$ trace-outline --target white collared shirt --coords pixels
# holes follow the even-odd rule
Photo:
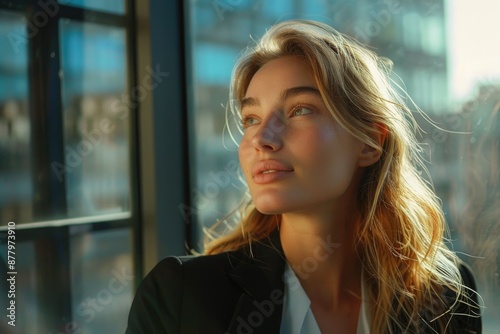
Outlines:
[[[284,274],[285,289],[283,309],[282,320],[280,330],[280,334],[321,334],[320,330],[310,307],[311,302],[293,271],[287,262]],[[358,316],[357,334],[370,334],[369,328],[368,305],[366,298],[364,284],[363,282],[361,288],[362,296],[362,300],[359,317]]]

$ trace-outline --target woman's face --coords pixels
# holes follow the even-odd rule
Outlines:
[[[243,120],[244,134],[239,147],[239,157],[242,168],[248,183],[253,202],[259,211],[266,214],[275,214],[291,212],[303,212],[324,208],[344,207],[354,201],[360,167],[367,165],[363,155],[365,145],[350,134],[334,121],[323,102],[312,74],[298,57],[283,57],[268,62],[253,76],[245,95],[241,102],[241,111]]]

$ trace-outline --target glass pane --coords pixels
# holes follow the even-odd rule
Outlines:
[[[119,14],[125,14],[125,0],[103,0],[105,1],[99,0],[69,0],[63,1],[59,0],[59,2],[63,4],[82,8],[87,9],[96,10],[114,13]]]
[[[20,14],[7,11],[0,11],[0,35],[6,37],[0,39],[0,49],[2,53],[0,60],[0,183],[0,225],[6,225],[10,219],[18,223],[32,221],[32,203],[33,191],[32,182],[30,133],[31,129],[28,102],[28,65],[26,27],[24,17]]]
[[[126,31],[121,28],[65,20],[60,24],[62,75],[62,96],[64,112],[65,168],[58,168],[59,172],[66,178],[68,213],[69,217],[87,216],[123,212],[130,210],[129,149],[129,95],[125,94],[128,79],[127,72]]]
[[[192,224],[197,249],[201,249],[202,229],[213,224],[235,208],[244,186],[238,180],[236,145],[232,143],[225,128],[225,111],[221,104],[227,104],[229,80],[234,61],[250,41],[249,36],[258,39],[268,27],[281,20],[299,18],[323,21],[371,46],[381,55],[393,59],[397,82],[403,85],[418,106],[448,132],[432,128],[425,120],[419,119],[420,126],[426,131],[420,139],[424,145],[431,175],[437,192],[441,199],[452,234],[452,246],[473,268],[486,306],[483,319],[485,332],[493,334],[500,326],[500,303],[500,281],[499,277],[500,259],[500,183],[499,179],[500,149],[500,68],[498,60],[500,50],[497,33],[500,29],[500,21],[493,16],[500,10],[498,2],[493,0],[473,1],[390,1],[292,0],[285,3],[260,1],[191,0],[189,8],[191,63],[193,145],[191,153],[197,163],[192,176],[196,184],[191,191],[193,207],[188,213],[182,212]],[[462,131],[458,135],[449,131]]]
[[[83,333],[124,333],[126,328],[128,313],[132,301],[134,290],[134,284],[132,250],[132,234],[130,229],[118,229],[95,232],[86,230],[89,226],[72,226],[70,229],[72,236],[70,241],[71,245],[71,280],[72,292],[73,330],[79,329]]]

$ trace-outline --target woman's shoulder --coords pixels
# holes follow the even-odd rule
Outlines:
[[[454,298],[459,303],[455,303],[456,307],[453,311],[455,318],[456,325],[457,330],[461,331],[460,333],[482,333],[481,308],[481,303],[479,294],[477,292],[477,287],[472,269],[464,262],[459,263],[459,270],[461,275],[463,288],[461,298]],[[449,307],[453,310],[453,305]]]
[[[432,299],[426,306],[431,308],[426,308],[426,313],[422,314],[423,317],[429,325],[439,332],[438,328],[434,328],[433,322],[442,316],[448,320],[446,322],[449,329],[447,332],[458,333],[481,333],[482,329],[480,298],[477,289],[473,272],[469,266],[461,260],[457,265],[461,278],[461,288],[458,292],[455,287],[443,286],[443,291]],[[434,313],[435,310],[441,310],[438,312],[444,312],[440,315]]]
[[[146,276],[141,284],[146,284],[143,282],[161,282],[163,286],[165,283],[174,284],[179,284],[188,282],[192,280],[202,279],[206,282],[221,280],[236,265],[246,260],[245,254],[240,251],[232,251],[211,255],[195,255],[169,256],[159,261],[156,265]]]
[[[195,255],[173,256],[169,256],[159,261],[146,277],[151,276],[155,278],[175,277],[180,275],[193,274],[199,274],[210,275],[222,272],[226,272],[232,268],[235,264],[244,260],[244,254],[239,251],[233,251],[210,255]]]
[[[476,285],[475,280],[472,269],[471,269],[469,265],[464,262],[460,262],[458,266],[461,276],[463,285],[475,291],[476,291]]]
[[[274,233],[267,238],[253,243],[244,247],[215,254],[205,255],[170,256],[163,259],[152,269],[148,276],[159,277],[164,277],[166,274],[171,275],[179,275],[202,274],[210,276],[226,273],[241,265],[259,270],[268,267],[276,268],[277,264],[283,261],[283,253],[279,239],[279,234]]]
[[[182,316],[188,309],[192,316],[220,298],[232,303],[232,297],[237,295],[231,287],[228,273],[234,262],[240,255],[228,252],[215,255],[187,256],[170,256],[163,259],[144,277],[137,290],[130,310],[127,333],[150,333],[161,332],[176,333],[181,332],[180,328],[187,325],[181,323]]]

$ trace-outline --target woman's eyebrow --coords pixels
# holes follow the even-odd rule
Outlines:
[[[260,101],[258,99],[251,97],[244,97],[241,101],[240,106],[240,110],[241,110],[245,107],[255,106],[259,106],[260,105]]]
[[[280,99],[283,101],[295,96],[306,93],[312,93],[321,97],[320,91],[317,88],[309,86],[297,86],[299,87],[294,87],[286,89],[280,94]],[[241,100],[240,109],[242,109],[245,107],[256,106],[260,106],[260,101],[258,98],[250,97],[245,97]]]
[[[315,87],[307,86],[300,86],[296,87],[288,88],[281,93],[281,100],[283,101],[295,96],[298,95],[306,93],[312,93],[321,97],[320,91]]]

